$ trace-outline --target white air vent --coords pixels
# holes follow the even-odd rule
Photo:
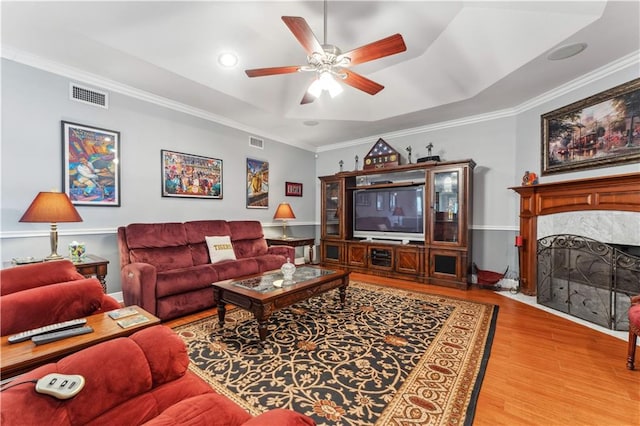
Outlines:
[[[261,139],[256,138],[254,137],[250,137],[250,140],[249,145],[256,148],[263,149],[264,149],[264,141]]]
[[[108,94],[109,93],[86,87],[81,86],[75,83],[70,83],[70,99],[76,101],[108,109]]]

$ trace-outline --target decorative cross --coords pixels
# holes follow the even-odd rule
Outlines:
[[[339,162],[340,172],[344,171],[343,170],[343,164],[344,164],[343,160],[340,160]]]
[[[358,155],[355,155],[355,169],[357,172],[358,168],[358,165],[359,159]]]
[[[408,153],[408,162],[410,165],[412,161],[411,158],[412,152],[412,148],[413,147],[409,146],[405,148]]]
[[[431,157],[432,155],[432,153],[433,143],[429,143],[426,147],[428,150],[428,156]]]

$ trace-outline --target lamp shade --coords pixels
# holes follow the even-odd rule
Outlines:
[[[289,219],[295,219],[296,217],[289,203],[283,202],[278,205],[278,206],[274,215],[274,219],[280,219],[284,220]]]
[[[35,198],[22,217],[18,222],[44,222],[48,223],[71,222],[82,222],[82,218],[77,211],[66,194],[58,192],[40,192]]]

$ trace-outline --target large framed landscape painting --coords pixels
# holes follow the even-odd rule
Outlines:
[[[639,78],[543,115],[542,120],[542,175],[574,171],[640,161],[640,78]]]
[[[120,133],[116,131],[62,121],[63,167],[63,187],[73,204],[87,206],[120,206]]]
[[[269,194],[269,162],[260,160],[247,158],[246,161],[246,174],[247,178],[246,187],[246,208],[268,209]]]
[[[162,197],[185,197],[211,199],[222,199],[223,160],[219,159],[161,149],[162,179]]]

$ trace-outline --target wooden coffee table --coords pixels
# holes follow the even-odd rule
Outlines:
[[[328,291],[338,288],[341,303],[345,304],[346,290],[349,283],[349,273],[341,270],[307,266],[297,267],[293,283],[286,283],[281,287],[274,286],[274,281],[283,279],[282,273],[278,270],[254,275],[240,279],[234,279],[213,283],[215,297],[218,304],[218,313],[220,328],[224,325],[226,309],[226,304],[231,304],[251,312],[257,320],[260,342],[266,341],[268,320],[272,313],[278,310]]]
[[[0,372],[1,380],[29,371],[36,367],[47,363],[56,361],[65,356],[101,342],[119,337],[124,337],[142,329],[160,323],[160,319],[145,311],[141,308],[134,306],[139,313],[149,318],[148,322],[132,326],[128,328],[122,328],[106,313],[97,314],[86,317],[87,321],[86,326],[92,327],[94,331],[87,334],[67,338],[57,341],[37,346],[30,340],[13,344],[8,343],[8,335],[1,338],[0,353],[0,361],[1,365]]]

